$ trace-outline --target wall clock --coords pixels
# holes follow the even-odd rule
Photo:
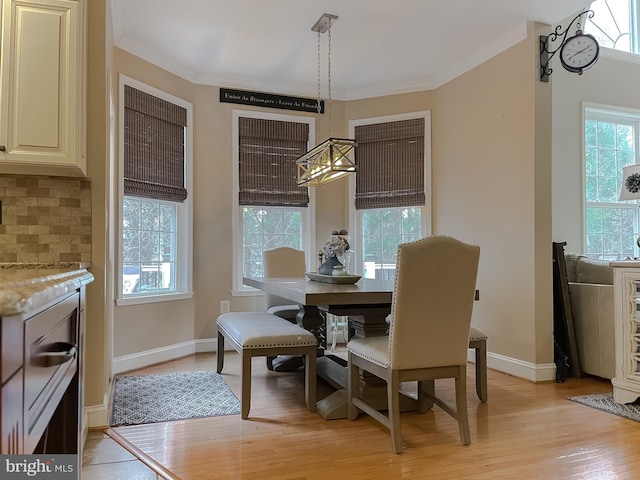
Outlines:
[[[591,9],[578,14],[565,29],[560,25],[556,26],[553,32],[548,35],[541,35],[539,39],[540,47],[540,80],[547,83],[553,70],[550,66],[550,61],[558,51],[562,66],[569,72],[581,74],[595,64],[599,56],[599,45],[595,37],[589,34],[585,34],[582,29],[583,19],[593,18],[594,13]],[[574,24],[576,29],[574,34],[570,36],[569,32],[573,30]]]
[[[562,65],[567,71],[580,74],[594,65],[598,59],[599,55],[599,45],[596,39],[591,34],[585,34],[579,29],[575,35],[566,39],[562,45],[560,51],[560,59]]]

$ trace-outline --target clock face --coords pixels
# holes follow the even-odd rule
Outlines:
[[[597,61],[599,54],[599,46],[595,38],[592,35],[579,33],[575,36],[568,38],[562,46],[560,52],[560,59],[562,64],[565,69],[571,72],[580,74],[585,70],[591,67]]]

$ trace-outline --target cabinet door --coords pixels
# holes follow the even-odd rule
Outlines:
[[[2,47],[0,73],[1,88],[0,107],[0,173],[15,173],[85,175],[84,132],[84,4],[79,0],[1,0],[3,4],[2,23]]]
[[[0,405],[0,409],[2,413],[2,429],[1,454],[23,454],[23,387],[22,383],[23,377],[23,371],[21,368],[13,377],[2,386]]]

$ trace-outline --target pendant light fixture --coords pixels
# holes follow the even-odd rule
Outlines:
[[[321,34],[328,32],[328,104],[329,138],[306,153],[297,160],[298,174],[298,186],[321,186],[356,171],[356,166],[349,155],[356,146],[355,140],[331,137],[331,116],[332,112],[331,81],[331,34],[330,30],[332,23],[339,17],[329,14],[323,14],[310,30],[317,32],[318,89],[317,96],[318,126],[321,112],[320,63],[320,54]]]

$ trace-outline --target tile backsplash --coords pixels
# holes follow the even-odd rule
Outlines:
[[[0,197],[2,211],[0,229],[0,262],[38,263],[91,262],[91,185],[89,180],[82,178],[14,175],[0,175]]]

